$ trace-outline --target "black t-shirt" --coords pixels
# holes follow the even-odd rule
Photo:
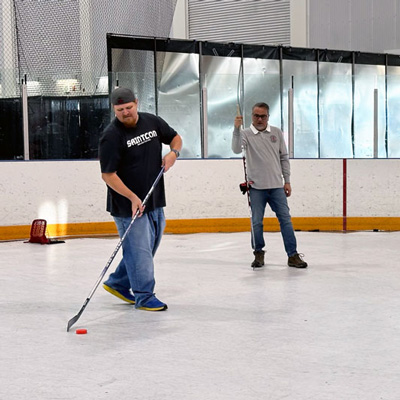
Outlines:
[[[102,173],[111,173],[116,172],[125,185],[131,190],[143,201],[151,186],[161,170],[162,150],[162,143],[169,144],[177,134],[162,118],[148,113],[139,113],[139,118],[137,124],[134,128],[127,128],[116,118],[106,127],[100,139],[99,146],[99,156]],[[132,217],[132,208],[130,200],[108,187],[107,200],[107,209],[113,217]],[[166,205],[165,198],[164,181],[162,177],[153,192],[146,205],[145,212]]]

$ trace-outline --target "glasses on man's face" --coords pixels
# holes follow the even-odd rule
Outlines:
[[[252,114],[253,118],[257,120],[260,119],[265,120],[267,119],[269,115],[267,114],[268,115]]]

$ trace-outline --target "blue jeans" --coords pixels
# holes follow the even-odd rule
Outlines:
[[[297,244],[294,232],[286,196],[283,187],[282,188],[266,189],[260,190],[252,188],[250,190],[250,198],[252,214],[252,248],[256,251],[262,250],[265,245],[263,233],[263,220],[267,202],[276,215],[280,224],[280,228],[284,243],[285,251],[289,257],[297,253]]]
[[[160,243],[165,226],[165,220],[163,208],[158,208],[153,211],[145,213],[140,217],[136,218],[128,234],[122,243],[123,257],[116,269],[109,277],[105,283],[113,288],[118,289],[132,290],[135,296],[137,308],[143,305],[154,297],[154,288],[155,286],[153,258]],[[124,234],[132,219],[128,218],[114,217],[120,238]]]

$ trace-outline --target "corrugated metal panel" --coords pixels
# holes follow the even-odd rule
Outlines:
[[[399,47],[396,47],[400,49],[400,6],[400,0],[395,0],[397,1],[394,1],[395,10],[393,16],[395,20],[396,21],[394,25],[395,31],[395,43],[398,44],[399,44]]]
[[[400,4],[400,0],[334,0],[309,0],[309,47],[345,50],[381,53],[388,49],[400,49],[399,19],[397,14]]]
[[[188,0],[189,28],[189,38],[194,40],[225,42],[235,42],[256,44],[283,45],[290,45],[290,0],[285,0]]]
[[[382,49],[383,46],[383,50],[391,49],[399,42],[396,42],[396,25],[398,24],[396,14],[396,1],[391,1],[386,7],[382,7],[382,4],[373,4],[374,26],[372,37],[373,42],[372,49]]]
[[[351,18],[350,22],[351,34],[351,46],[349,49],[354,51],[357,50],[368,52],[372,51],[372,38],[374,23],[374,17],[372,9],[372,0],[351,0],[351,13],[350,11]]]

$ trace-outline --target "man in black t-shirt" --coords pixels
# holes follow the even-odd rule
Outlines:
[[[138,101],[131,89],[119,88],[112,91],[111,100],[116,118],[106,127],[100,139],[99,154],[102,176],[107,186],[107,209],[114,218],[120,237],[122,237],[130,223],[134,214],[139,210],[139,214],[122,244],[123,257],[116,270],[104,283],[104,289],[139,309],[151,311],[167,310],[167,305],[156,298],[154,294],[154,267],[153,258],[160,243],[165,226],[165,220],[163,208],[166,204],[163,176],[155,188],[145,207],[141,204],[163,165],[165,173],[174,165],[182,146],[182,138],[163,119],[153,114],[137,112]],[[162,158],[162,143],[170,146],[171,151]]]

